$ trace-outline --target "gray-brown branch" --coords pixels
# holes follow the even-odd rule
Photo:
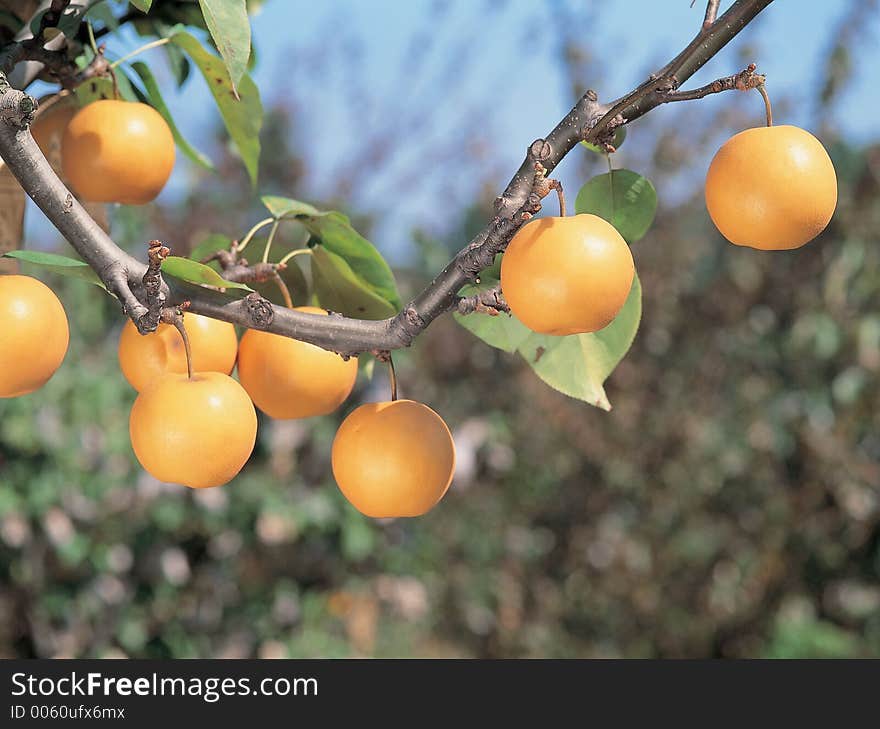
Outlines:
[[[773,0],[737,0],[722,16],[703,28],[681,53],[632,91],[609,105],[600,104],[594,91],[588,91],[548,135],[530,145],[525,160],[496,203],[496,216],[397,316],[382,321],[367,321],[338,316],[325,317],[274,306],[254,293],[239,299],[203,287],[174,280],[167,280],[167,306],[189,301],[191,311],[247,327],[262,329],[304,341],[344,354],[404,348],[438,316],[457,307],[459,290],[493,262],[525,220],[540,209],[540,197],[536,192],[536,163],[549,174],[578,142],[584,140],[599,144],[608,143],[615,129],[640,117],[662,103],[728,43]],[[28,131],[33,101],[22,92],[0,84],[0,155],[35,203],[121,301],[127,314],[136,321],[147,312],[142,280],[147,266],[119,249],[83,209],[46,162]]]

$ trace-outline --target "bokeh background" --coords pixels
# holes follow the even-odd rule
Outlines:
[[[661,204],[654,227],[633,249],[644,290],[644,319],[632,350],[608,382],[610,414],[569,399],[543,385],[522,361],[487,347],[447,317],[433,324],[412,349],[396,356],[403,394],[430,403],[453,428],[460,459],[454,485],[442,503],[423,519],[378,522],[361,517],[338,493],[329,468],[329,448],[339,420],[362,400],[385,397],[385,372],[362,378],[352,399],[333,417],[300,422],[262,420],[254,458],[232,485],[199,493],[157,482],[140,470],[129,445],[126,420],[135,395],[119,372],[115,352],[122,319],[115,301],[81,282],[52,279],[71,318],[71,348],[62,370],[36,395],[0,402],[0,656],[264,657],[359,656],[593,657],[880,656],[880,107],[876,94],[880,56],[880,10],[874,0],[777,1],[688,84],[734,73],[753,60],[767,77],[777,120],[807,126],[829,147],[841,182],[838,212],[822,237],[797,253],[762,253],[726,245],[707,218],[700,189],[709,159],[724,138],[763,119],[759,95],[732,93],[660,108],[633,125],[613,163],[650,176]],[[343,209],[395,265],[403,295],[415,293],[482,224],[530,142],[548,131],[588,86],[606,100],[624,93],[688,42],[702,21],[703,2],[523,2],[519,0],[305,3],[268,0],[254,17],[255,73],[267,109],[259,189]],[[183,255],[211,231],[238,236],[261,216],[257,196],[227,145],[203,81],[193,77],[179,92],[159,57],[152,59],[179,127],[218,162],[222,174],[211,176],[180,158],[171,183],[155,205],[112,210],[113,237],[134,252],[155,236]],[[571,195],[607,161],[578,148],[558,170]],[[64,250],[58,236],[31,208],[27,225],[27,246]],[[140,44],[131,34],[109,44],[116,56]]]

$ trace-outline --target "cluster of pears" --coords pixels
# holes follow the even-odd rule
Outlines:
[[[248,330],[239,342],[232,324],[187,312],[182,315],[190,346],[191,377],[183,338],[174,326],[162,323],[155,332],[141,336],[130,319],[123,327],[118,346],[118,358],[123,375],[139,393],[130,413],[130,437],[135,454],[145,470],[159,480],[199,488],[223,485],[235,477],[249,459],[256,443],[257,421],[255,406],[275,419],[293,419],[326,415],[339,408],[354,388],[358,366],[356,361],[307,343],[256,330]],[[454,442],[446,424],[434,410],[416,401],[394,398],[386,402],[362,404],[342,422],[332,445],[332,470],[342,492],[357,509],[371,517],[405,517],[423,515],[439,502],[452,482],[455,460]],[[46,383],[63,362],[69,342],[68,321],[63,307],[54,292],[39,280],[23,275],[0,275],[0,318],[4,323],[4,335],[0,345],[0,399],[30,394]],[[296,310],[321,316],[328,313],[316,307],[300,307]],[[229,376],[237,364],[240,382]]]
[[[155,199],[169,180],[175,161],[175,142],[168,124],[154,108],[146,104],[115,99],[102,99],[80,108],[69,94],[56,101],[37,117],[31,129],[33,137],[45,155],[50,158],[54,144],[60,144],[60,157],[63,176],[80,198],[89,202],[140,205]]]
[[[232,324],[190,313],[183,314],[191,351],[192,377],[187,375],[186,353],[181,336],[173,326],[161,324],[156,332],[142,337],[129,320],[124,326],[117,351],[123,375],[139,393],[131,411],[130,432],[133,449],[144,468],[158,479],[198,488],[217,486],[230,481],[248,461],[256,442],[257,420],[254,406],[275,419],[298,419],[330,414],[341,406],[354,388],[358,368],[357,361],[310,344],[259,330],[247,330],[239,342]],[[421,516],[439,502],[451,483],[455,461],[453,439],[443,419],[427,406],[413,400],[395,400],[366,404],[355,409],[342,423],[332,446],[332,470],[342,492],[358,510],[371,517]],[[327,315],[325,309],[299,306],[296,310],[315,315]],[[237,363],[239,382],[229,376]]]
[[[833,165],[823,145],[809,132],[794,126],[771,126],[752,128],[736,134],[721,147],[710,164],[704,188],[709,215],[720,232],[733,244],[764,250],[796,249],[818,236],[830,221],[837,203],[837,183]],[[608,325],[622,308],[630,292],[634,275],[633,257],[625,240],[611,224],[591,213],[565,217],[549,217],[531,220],[516,233],[502,258],[501,288],[511,311],[529,328],[541,334],[564,335],[597,331]]]

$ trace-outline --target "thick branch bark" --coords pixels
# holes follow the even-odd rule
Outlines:
[[[274,306],[254,293],[239,300],[206,288],[179,282],[169,282],[166,306],[188,302],[191,311],[252,328],[262,329],[308,342],[345,354],[404,348],[438,316],[458,306],[457,292],[495,259],[527,217],[541,208],[540,196],[536,191],[536,163],[549,173],[579,141],[601,142],[609,138],[617,126],[633,121],[661,104],[674,99],[669,96],[741,31],[771,0],[737,0],[724,15],[704,27],[683,51],[636,89],[607,106],[600,104],[594,91],[588,91],[545,139],[537,139],[529,148],[524,162],[496,202],[496,217],[433,280],[428,286],[395,317],[381,321],[364,321],[339,316],[323,317]],[[20,106],[27,97],[21,91],[0,89],[0,154],[25,189],[45,214],[123,303],[126,313],[136,321],[147,312],[142,280],[147,266],[120,250],[86,213],[45,161],[27,129],[29,114],[21,114]]]

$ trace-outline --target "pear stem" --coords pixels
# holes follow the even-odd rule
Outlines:
[[[185,352],[187,367],[188,378],[191,380],[193,377],[192,354],[190,343],[183,319],[183,315],[177,312],[170,319],[170,323],[177,329],[183,341]]]
[[[398,399],[398,386],[396,372],[392,356],[389,354],[387,362],[389,367],[389,374],[391,393],[391,401],[393,402]]]
[[[762,96],[765,105],[766,113],[766,123],[767,127],[772,127],[773,125],[772,109],[770,100],[764,84],[760,84],[756,86],[756,88]]]

